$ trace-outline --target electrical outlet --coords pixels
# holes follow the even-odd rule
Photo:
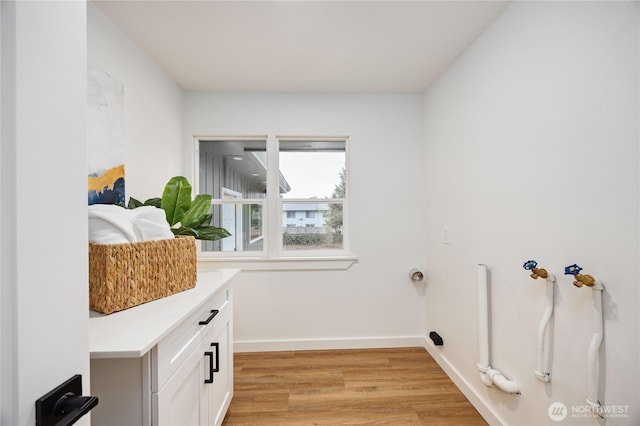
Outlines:
[[[442,241],[443,244],[450,244],[450,230],[448,226],[444,226],[443,228]]]

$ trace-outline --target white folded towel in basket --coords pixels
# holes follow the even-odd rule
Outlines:
[[[134,214],[133,215],[132,221],[134,232],[139,241],[147,241],[169,239],[175,238],[166,219],[166,214],[164,210],[151,206],[144,206],[131,210]]]
[[[134,209],[126,209],[115,205],[95,204],[89,206],[89,241],[94,243],[109,244],[130,243],[144,241],[168,239],[174,238],[167,221],[164,210],[151,206],[145,206]]]

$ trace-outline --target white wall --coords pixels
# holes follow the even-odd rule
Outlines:
[[[2,396],[0,410],[0,423],[8,425],[35,424],[35,400],[75,374],[83,375],[84,390],[89,391],[87,251],[86,178],[86,7],[84,2],[2,2],[1,95],[2,130],[0,147],[2,164],[0,204],[2,239],[0,245],[2,275],[0,281],[2,328],[0,332],[2,343]],[[86,416],[78,424],[90,424]]]
[[[420,219],[422,204],[414,183],[423,181],[419,151],[422,140],[422,105],[420,96],[344,96],[322,95],[264,96],[202,95],[190,94],[184,109],[186,123],[182,132],[183,99],[181,91],[158,67],[93,5],[88,4],[88,57],[91,62],[124,84],[127,195],[142,199],[159,195],[166,180],[175,173],[191,176],[193,134],[229,135],[268,134],[351,135],[352,219],[352,248],[361,260],[347,271],[247,272],[238,281],[236,291],[236,340],[250,342],[262,341],[305,340],[313,347],[340,339],[350,339],[345,345],[368,344],[360,339],[384,338],[384,344],[422,335],[424,303],[419,289],[406,279],[407,270],[424,259],[424,244],[420,236],[423,225]],[[391,234],[384,228],[396,214],[399,199],[406,205],[406,221]],[[381,149],[389,143],[394,149]]]
[[[628,406],[628,416],[599,422],[592,418],[568,417],[562,424],[636,424],[640,423],[639,398],[639,174],[639,49],[638,2],[517,2],[512,4],[439,81],[425,94],[426,174],[428,285],[426,295],[426,330],[437,330],[446,342],[440,353],[429,345],[429,349],[464,389],[473,391],[472,400],[481,402],[480,410],[501,424],[553,424],[546,412],[549,405],[557,400],[568,407],[585,405],[587,378],[586,354],[592,330],[591,290],[574,288],[563,267],[575,262],[604,284],[605,336],[601,355],[599,400],[604,404]],[[520,384],[522,395],[512,396],[485,387],[478,378],[476,263],[488,263],[492,273],[492,365]],[[544,307],[545,282],[532,280],[521,266],[530,258],[558,276],[553,333],[551,383],[545,384],[534,379],[536,332]],[[450,226],[451,244],[441,244],[443,226]]]
[[[160,196],[166,182],[173,176],[181,174],[181,152],[183,92],[152,60],[129,39],[93,4],[88,3],[88,61],[109,74],[124,86],[125,179],[127,202],[130,195],[143,201],[148,198]]]
[[[185,159],[191,155],[194,135],[349,135],[349,156],[351,247],[360,260],[346,271],[309,271],[243,272],[235,284],[235,340],[239,349],[256,348],[258,343],[265,343],[261,348],[274,348],[385,345],[404,343],[423,335],[424,299],[407,277],[410,267],[421,264],[425,258],[423,198],[418,183],[423,181],[422,146],[422,96],[326,95],[221,95],[188,93],[185,100]],[[403,219],[397,221],[399,208]]]

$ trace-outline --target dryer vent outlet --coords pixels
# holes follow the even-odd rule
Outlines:
[[[441,336],[436,332],[435,331],[431,331],[429,334],[429,336],[433,342],[435,346],[442,346],[443,344],[443,340]]]

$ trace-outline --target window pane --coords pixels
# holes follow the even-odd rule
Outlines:
[[[346,161],[345,141],[308,141],[280,140],[279,163],[280,174],[286,182],[285,186],[281,186],[281,194],[283,198],[311,199],[316,198],[345,198],[346,173],[345,165]]]
[[[217,227],[222,227],[231,233],[231,236],[218,241],[205,241],[202,245],[202,251],[207,252],[262,251],[264,247],[263,208],[262,204],[234,202],[228,202],[223,204],[213,204],[211,212],[213,215],[213,225]]]
[[[266,140],[218,140],[204,141],[199,142],[199,193],[212,195],[214,199],[226,199],[223,192],[223,188],[240,193],[239,198],[246,199],[257,199],[266,197],[267,164],[266,145]]]
[[[342,202],[310,203],[295,203],[284,201],[283,206],[283,232],[282,241],[284,250],[314,250],[324,249],[339,250],[343,248],[343,229]]]

